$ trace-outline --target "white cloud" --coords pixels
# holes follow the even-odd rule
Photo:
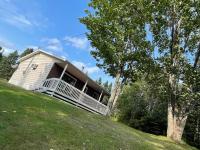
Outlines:
[[[3,47],[4,51],[3,50],[3,55],[7,56],[11,53],[15,51],[14,49],[11,49]]]
[[[99,71],[99,68],[95,66],[93,67],[87,67],[86,69],[89,74],[91,74]]]
[[[23,2],[23,3],[19,1],[15,1],[1,0],[0,3],[0,21],[6,22],[7,23],[13,26],[23,29],[29,27],[39,27],[37,26],[43,27],[47,20],[41,13],[41,12],[38,8],[35,1],[28,0],[30,1],[26,2]],[[29,5],[31,5],[31,10],[30,8]]]
[[[84,72],[90,74],[97,73],[99,70],[100,69],[96,66],[89,66],[86,64],[82,62],[78,61],[72,61],[72,65],[73,64],[78,68]]]
[[[66,43],[66,44],[74,47],[80,49],[89,50],[89,40],[88,42],[87,38],[83,37],[85,38],[75,37],[66,36],[64,39],[64,40]]]
[[[12,52],[16,49],[15,45],[11,42],[5,39],[0,37],[0,46],[3,47],[4,51],[3,54],[6,55],[7,55]]]
[[[20,14],[16,14],[14,15],[10,15],[10,17],[5,18],[5,21],[11,24],[16,25],[31,26],[33,26],[33,23],[25,16]]]
[[[44,48],[49,50],[56,51],[62,51],[63,49],[63,47],[61,41],[57,38],[45,38],[41,40],[44,44],[45,45]]]
[[[0,39],[0,46],[8,48],[15,48],[14,44],[11,42],[5,39],[1,38]]]

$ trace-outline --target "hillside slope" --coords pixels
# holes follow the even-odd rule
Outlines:
[[[63,102],[45,95],[38,93],[29,92],[12,86],[0,80],[0,150],[14,150],[12,149],[22,150],[32,149],[37,150],[61,150],[65,149],[72,150],[85,150],[120,150],[118,149],[125,150],[157,150],[161,149],[174,150],[189,150],[193,148],[185,144],[177,144],[162,136],[157,136],[141,132],[116,122],[114,122],[105,117],[88,112],[67,104]]]

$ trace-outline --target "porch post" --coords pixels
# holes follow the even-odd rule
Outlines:
[[[103,93],[103,90],[102,90],[100,95],[98,101],[100,101]]]
[[[64,69],[63,70],[63,71],[59,79],[61,80],[68,66],[68,64],[66,64]]]
[[[88,81],[89,80],[87,80],[82,90],[83,93],[87,85]]]
[[[87,85],[88,81],[87,79],[82,90],[79,96],[78,101],[81,101],[82,96]]]
[[[51,96],[53,96],[55,91],[56,90],[58,85],[62,78],[68,66],[68,64],[66,64],[59,79],[54,89],[51,94]]]

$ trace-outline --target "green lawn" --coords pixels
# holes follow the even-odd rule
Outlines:
[[[72,150],[141,150],[161,150],[165,149],[170,150],[188,150],[193,148],[185,144],[177,144],[162,136],[157,136],[141,132],[116,122],[112,121],[106,117],[94,114],[69,105],[63,102],[45,95],[26,91],[12,86],[0,80],[0,150],[28,150],[32,149],[37,150],[61,150],[65,149]]]

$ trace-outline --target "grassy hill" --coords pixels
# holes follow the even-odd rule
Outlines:
[[[108,118],[85,111],[48,96],[23,90],[12,86],[0,80],[0,150],[28,150],[32,149],[37,150],[62,150],[66,149],[71,150],[120,150],[161,150],[165,149],[170,150],[189,150],[193,148],[185,144],[177,144],[163,136],[157,136],[141,132],[126,126],[117,122],[112,121]]]

